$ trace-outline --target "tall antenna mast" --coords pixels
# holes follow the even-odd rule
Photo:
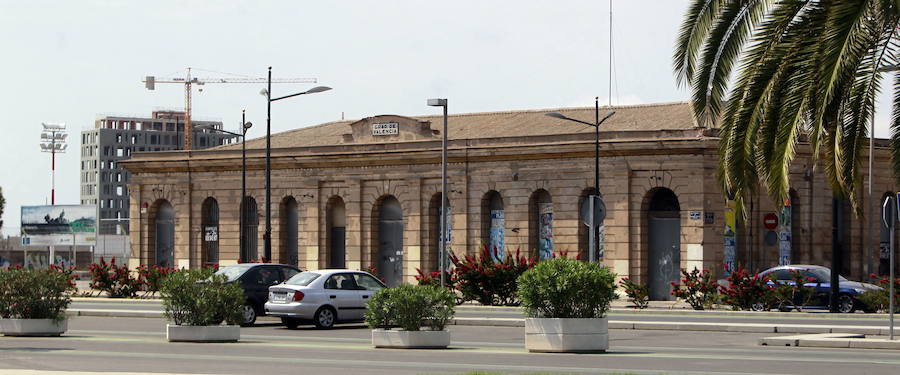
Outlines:
[[[610,108],[612,106],[611,102],[612,98],[612,69],[613,60],[612,56],[613,50],[613,39],[612,30],[613,32],[612,23],[612,6],[613,0],[609,0],[609,68],[608,97],[608,104]]]

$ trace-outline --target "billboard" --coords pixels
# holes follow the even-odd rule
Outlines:
[[[96,241],[96,207],[89,205],[48,205],[43,206],[21,206],[21,220],[22,244],[27,246],[86,245],[94,245]]]

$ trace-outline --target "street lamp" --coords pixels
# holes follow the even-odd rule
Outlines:
[[[600,125],[616,113],[615,111],[609,111],[601,120],[599,109],[599,98],[595,96],[595,122],[593,123],[570,118],[557,112],[546,113],[545,115],[554,118],[571,121],[594,127],[595,129],[595,167],[594,190],[593,194],[590,198],[591,206],[594,205],[595,200],[599,203],[603,203],[600,199],[599,178],[599,129]],[[596,230],[594,227],[598,225],[602,218],[596,219],[598,209],[591,207],[590,211],[591,221],[589,240],[590,247],[589,254],[589,259],[592,263],[597,260],[596,248],[594,238]]]
[[[266,226],[264,236],[264,257],[267,262],[271,260],[271,196],[271,102],[301,95],[310,94],[331,90],[331,87],[322,86],[318,86],[302,92],[297,93],[274,98],[271,97],[272,77],[271,67],[268,67],[268,75],[267,88],[263,90],[259,93],[267,98],[267,118],[266,141],[265,168],[265,198]]]
[[[246,262],[249,258],[244,245],[245,240],[244,231],[244,222],[245,210],[244,206],[246,194],[246,134],[253,124],[245,121],[245,110],[242,110],[241,134],[236,133],[217,128],[203,126],[197,128],[204,128],[213,131],[233,135],[241,138],[242,148],[242,178],[241,197],[239,203],[240,208],[239,219],[239,257],[241,262]]]
[[[442,171],[441,173],[442,189],[440,219],[439,260],[439,267],[441,287],[445,287],[446,244],[448,240],[447,210],[449,205],[448,203],[447,168],[448,159],[447,155],[448,139],[448,99],[430,99],[426,102],[428,106],[443,107],[442,155]]]
[[[52,164],[51,165],[51,205],[55,205],[55,153],[64,153],[67,147],[66,140],[67,135],[65,123],[42,123],[43,131],[42,129],[40,147],[42,152],[46,152],[51,153]]]

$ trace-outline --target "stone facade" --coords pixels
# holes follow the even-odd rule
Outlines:
[[[345,228],[345,267],[355,269],[378,265],[388,254],[402,260],[402,281],[412,282],[417,269],[430,270],[437,268],[437,241],[441,180],[440,117],[377,116],[351,122],[335,122],[273,135],[272,167],[272,262],[284,262],[291,258],[285,251],[296,240],[298,265],[304,269],[326,268],[333,263],[334,226]],[[505,213],[505,239],[507,250],[534,254],[539,228],[536,198],[552,201],[554,251],[585,254],[587,233],[578,209],[594,187],[594,135],[592,129],[575,128],[544,116],[544,110],[460,115],[450,117],[449,169],[449,203],[452,208],[452,250],[457,254],[476,253],[488,238],[490,214],[485,200],[489,192],[499,192]],[[685,103],[614,108],[618,111],[601,133],[600,189],[608,211],[605,224],[605,262],[620,275],[646,282],[655,277],[650,269],[653,238],[648,222],[655,197],[674,192],[676,210],[669,214],[677,228],[678,268],[707,268],[721,276],[723,258],[724,198],[716,179],[717,147],[716,129],[696,128]],[[237,262],[240,256],[241,145],[229,145],[207,150],[138,155],[123,164],[131,173],[132,265],[155,263],[158,242],[156,216],[164,201],[174,208],[174,264],[183,267],[197,267],[204,263],[204,201],[214,198],[218,206],[218,262],[224,265]],[[812,172],[801,154],[792,168],[795,213],[794,262],[829,265],[831,242],[831,193],[824,175]],[[753,269],[765,269],[778,263],[778,246],[767,245],[761,217],[776,207],[760,192],[745,225],[739,229],[737,261]],[[264,139],[248,140],[247,196],[257,201],[256,256],[263,255],[264,211]],[[847,259],[847,276],[860,278],[878,264],[877,252],[863,250],[864,226],[859,219],[848,215],[841,228]],[[395,197],[402,211],[402,255],[384,253],[379,239],[381,214]],[[894,191],[886,147],[878,147],[875,192]],[[373,135],[374,124],[396,123],[397,134]],[[291,200],[296,201],[296,228],[284,228]],[[593,108],[564,109],[570,117],[593,118]],[[498,133],[493,127],[506,127],[511,131]],[[877,229],[868,237],[877,242]]]

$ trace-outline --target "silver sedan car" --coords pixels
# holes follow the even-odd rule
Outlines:
[[[343,269],[330,269],[328,270],[312,270],[299,273],[283,283],[269,287],[268,301],[265,305],[266,315],[280,317],[283,324],[291,330],[305,322],[310,321],[318,328],[323,329],[331,328],[337,322],[362,321],[368,302],[377,291],[387,286],[367,272]]]

